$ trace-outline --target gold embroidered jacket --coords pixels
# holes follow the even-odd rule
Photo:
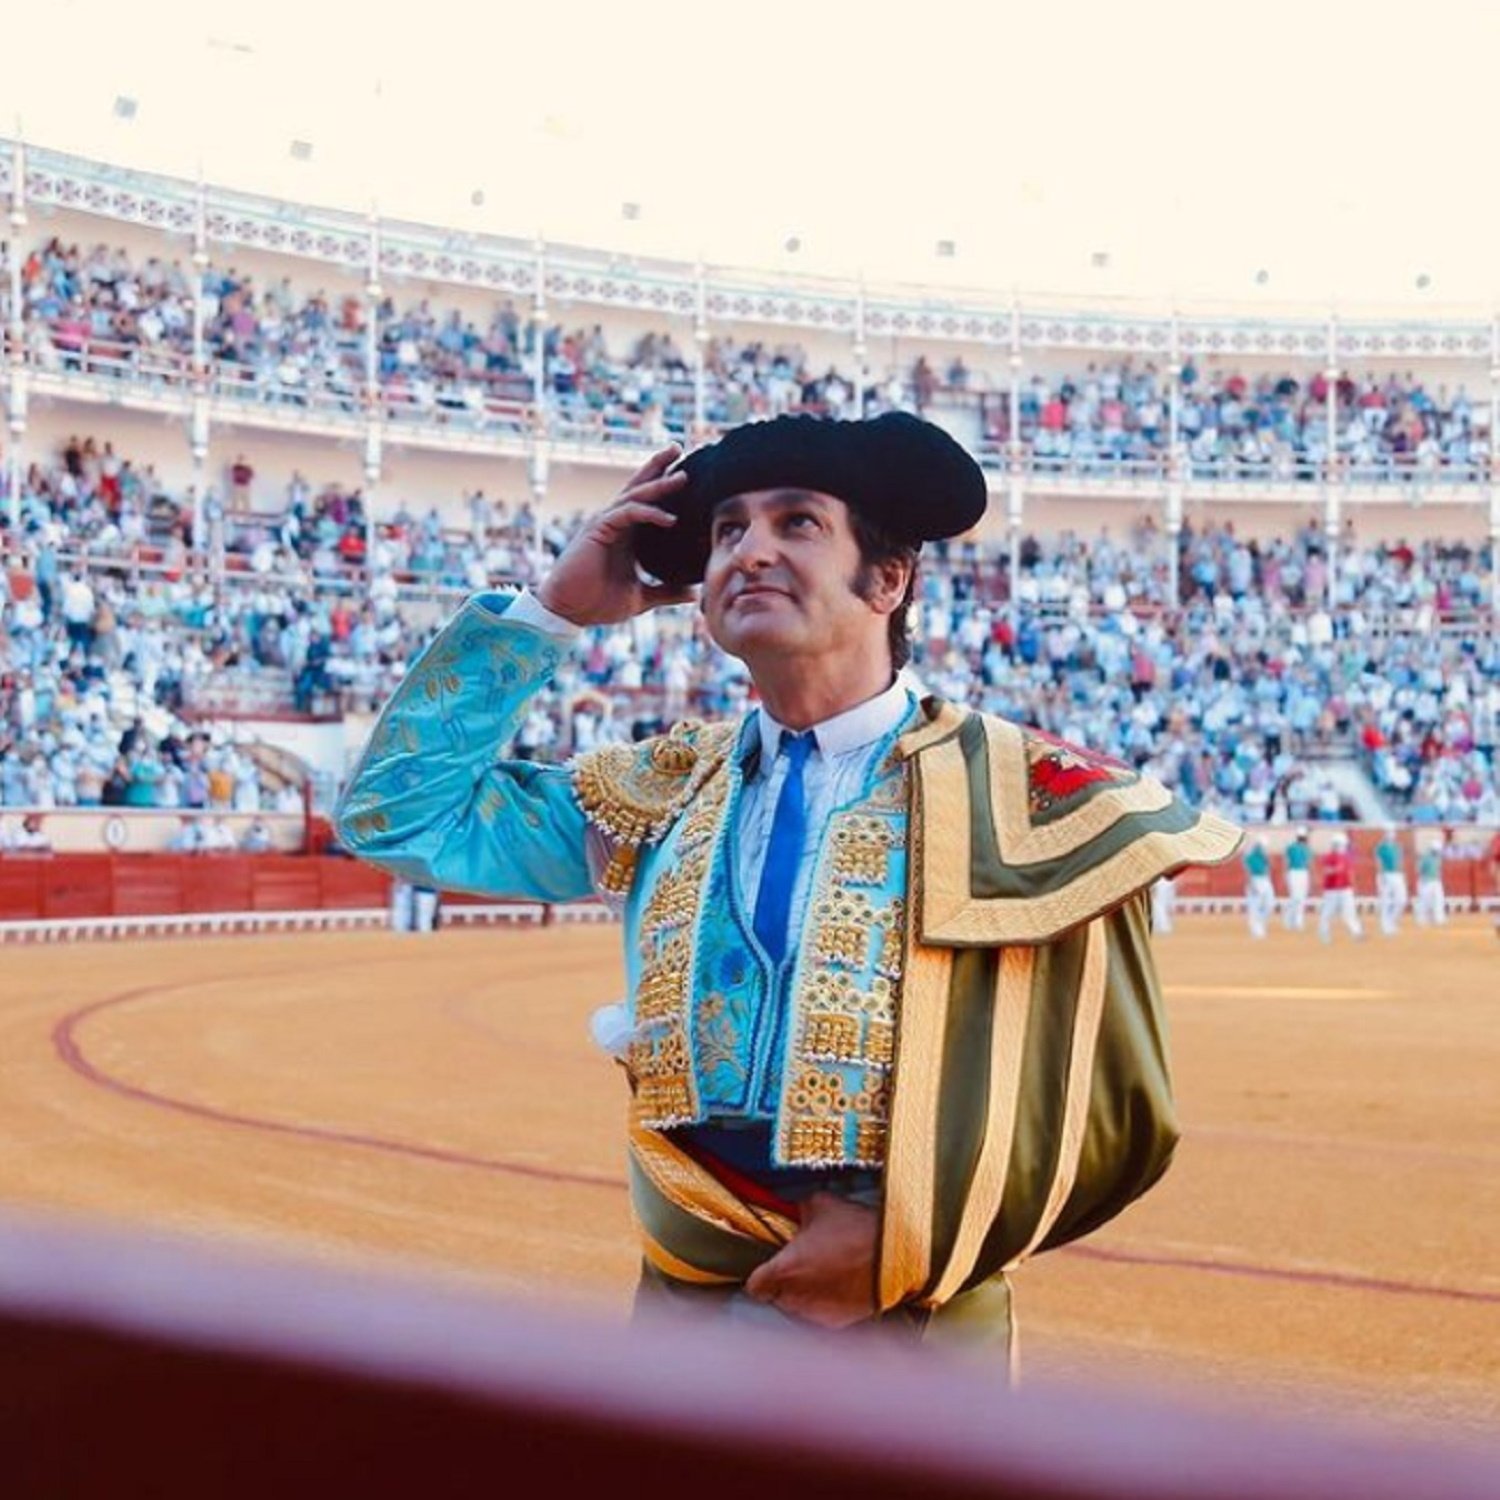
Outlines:
[[[1176,1135],[1142,892],[1163,873],[1232,856],[1239,837],[1226,823],[1191,811],[1152,780],[1003,721],[933,701],[896,745],[873,802],[830,830],[790,1002],[789,1062],[775,1136],[777,1158],[791,1165],[883,1165],[881,1304],[940,1304],[1040,1249],[1073,1238],[1109,1219],[1165,1171]],[[736,1283],[794,1232],[780,1214],[737,1198],[674,1146],[668,1126],[698,1117],[693,954],[734,779],[738,726],[683,725],[660,739],[585,755],[570,771],[496,759],[529,697],[546,682],[560,655],[555,641],[503,618],[503,600],[471,599],[417,663],[384,712],[335,818],[350,850],[410,878],[462,889],[563,901],[590,890],[589,843],[609,851],[602,883],[626,897],[626,942],[638,1032],[632,1051],[631,1189],[648,1256],[662,1272],[689,1282]]]
[[[1144,891],[1162,874],[1231,857],[1240,835],[1220,819],[1195,813],[1148,778],[1001,720],[933,701],[896,747],[906,825],[904,898],[897,906],[892,955],[886,914],[865,909],[850,924],[844,965],[818,963],[841,946],[818,922],[841,929],[836,903],[854,893],[830,879],[816,887],[793,1006],[794,1065],[815,1071],[829,1060],[827,1037],[843,1032],[845,1049],[891,1022],[885,1067],[870,1078],[864,1101],[793,1088],[778,1121],[778,1158],[792,1165],[867,1163],[865,1142],[884,1168],[879,1298],[887,1309],[908,1301],[936,1307],[1041,1250],[1080,1236],[1114,1216],[1164,1172],[1177,1139]],[[638,1042],[631,1059],[639,1078],[632,1130],[632,1188],[649,1258],[665,1275],[705,1284],[739,1281],[796,1230],[790,1220],[729,1192],[673,1144],[662,1128],[692,1113],[692,996],[680,985],[659,983],[652,963],[663,955],[644,923],[642,981],[676,1021],[663,1056]],[[620,839],[616,880],[635,887],[637,847],[649,865],[689,807],[706,845],[723,804],[731,738],[688,725],[663,742],[600,752],[578,766],[579,790],[592,818]],[[855,976],[843,991],[853,1005],[829,1004],[829,985],[859,971],[855,953],[882,954],[887,992]],[[670,869],[706,894],[709,865],[671,859]],[[666,968],[690,973],[690,947],[666,950]],[[656,781],[668,754],[678,767],[678,786]],[[853,1104],[857,1122],[850,1132],[834,1128]],[[672,886],[676,906],[700,910]]]

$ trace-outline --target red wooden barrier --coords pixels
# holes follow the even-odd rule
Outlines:
[[[83,918],[230,911],[343,910],[383,906],[389,898],[389,878],[361,862],[342,858],[272,853],[252,855],[225,852],[218,854],[107,854],[9,855],[0,858],[0,921]],[[1497,893],[1497,869],[1487,858],[1444,861],[1444,877],[1450,900],[1459,909]],[[1236,898],[1244,895],[1246,878],[1238,859],[1226,865],[1184,872],[1177,887],[1180,899]],[[1354,835],[1358,892],[1367,896],[1375,893],[1374,830],[1357,830]],[[1273,873],[1278,890],[1284,890],[1284,860],[1273,851]],[[1408,876],[1414,887],[1415,868],[1410,837],[1406,836]],[[1315,847],[1321,847],[1330,829],[1320,825],[1314,832]],[[449,904],[463,904],[488,898],[450,895]],[[1321,889],[1314,863],[1313,892]],[[1436,830],[1421,837],[1436,839]]]
[[[45,874],[52,861],[39,857],[0,857],[0,921],[22,912],[34,919],[40,915],[44,904]]]
[[[722,1324],[597,1324],[500,1304],[473,1294],[343,1272],[229,1259],[202,1249],[0,1220],[0,1437],[6,1494],[165,1500],[263,1500],[267,1496],[405,1495],[440,1500],[465,1496],[569,1493],[615,1500],[710,1493],[717,1500],[968,1500],[1412,1500],[1493,1500],[1500,1491],[1500,1450],[1387,1439],[1169,1401],[1165,1395],[1038,1387],[1007,1394],[995,1376],[860,1335],[779,1337]]]
[[[178,856],[183,889],[183,911],[198,912],[248,911],[253,909],[251,900],[253,859],[225,854],[224,855]]]
[[[56,856],[44,862],[41,909],[35,912],[6,914],[19,918],[29,917],[50,920],[63,920],[101,915],[113,915],[115,892],[112,865],[114,855],[82,855],[78,856]]]
[[[321,909],[349,909],[381,904],[387,897],[389,883],[384,876],[377,876],[379,894],[372,900],[372,875],[377,875],[369,867],[353,860],[337,858],[324,858],[313,861],[319,884],[319,898],[317,904]]]
[[[182,855],[123,854],[111,857],[110,863],[112,915],[128,916],[161,914],[186,910],[185,890],[189,882],[184,879]]]
[[[309,910],[381,907],[389,900],[389,878],[356,860],[281,854],[225,854],[83,854],[0,856],[0,921],[58,920],[175,914],[186,912]]]
[[[317,868],[311,860],[289,857],[262,862],[252,862],[251,877],[251,910],[263,911],[311,910],[318,909],[322,901]],[[379,904],[373,901],[366,904]]]

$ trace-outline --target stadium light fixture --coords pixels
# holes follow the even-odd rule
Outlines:
[[[1430,287],[1431,283],[1431,279],[1430,275],[1424,272],[1419,274],[1416,278],[1415,283],[1417,289],[1424,291]]]
[[[113,110],[114,115],[119,119],[126,122],[131,121],[136,117],[138,110],[138,101],[132,97],[119,94],[114,101]]]
[[[641,214],[641,206],[638,202],[626,201],[621,204],[621,217],[628,221],[635,221],[639,219]]]
[[[939,258],[953,258],[956,254],[956,241],[949,239],[937,240],[935,252]]]
[[[311,159],[313,152],[313,145],[309,141],[294,139],[290,144],[290,154],[293,159],[304,162]]]
[[[1254,279],[1257,285],[1263,286],[1269,283],[1270,277],[1270,272],[1263,268],[1256,272]]]
[[[1110,252],[1102,250],[1095,250],[1091,256],[1091,264],[1094,269],[1104,270],[1109,267],[1111,259]]]
[[[792,254],[799,252],[802,246],[802,242],[799,236],[794,234],[787,237],[784,242],[783,248],[787,253]]]
[[[486,200],[486,195],[483,189],[475,188],[470,195],[470,200],[471,206],[478,208],[483,206]]]

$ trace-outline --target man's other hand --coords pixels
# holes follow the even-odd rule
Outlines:
[[[879,1217],[876,1210],[827,1193],[817,1193],[804,1204],[800,1230],[784,1248],[754,1271],[745,1284],[747,1294],[793,1317],[826,1328],[841,1328],[872,1318],[875,1313],[875,1288]]]
[[[665,473],[682,451],[675,443],[653,455],[608,507],[591,517],[535,591],[539,602],[554,613],[581,627],[619,623],[658,606],[690,601],[693,590],[644,584],[638,575],[632,541],[633,526],[641,524],[671,527],[676,518],[654,503],[683,487],[687,477],[680,471]]]

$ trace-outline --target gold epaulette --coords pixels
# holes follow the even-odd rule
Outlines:
[[[640,848],[661,836],[726,756],[739,730],[735,723],[709,725],[695,719],[677,723],[668,733],[634,744],[608,745],[578,757],[573,766],[574,791],[586,816],[613,844],[611,858],[599,882],[604,890],[621,895],[630,889]]]
[[[1189,866],[1219,863],[1233,856],[1241,841],[1240,831],[1215,815],[1190,809],[1158,782],[1113,760],[990,715],[969,712],[929,700],[927,722],[903,738],[901,749],[915,768],[920,825],[914,883],[923,942],[958,946],[1045,942],[1113,908],[1155,880]]]

